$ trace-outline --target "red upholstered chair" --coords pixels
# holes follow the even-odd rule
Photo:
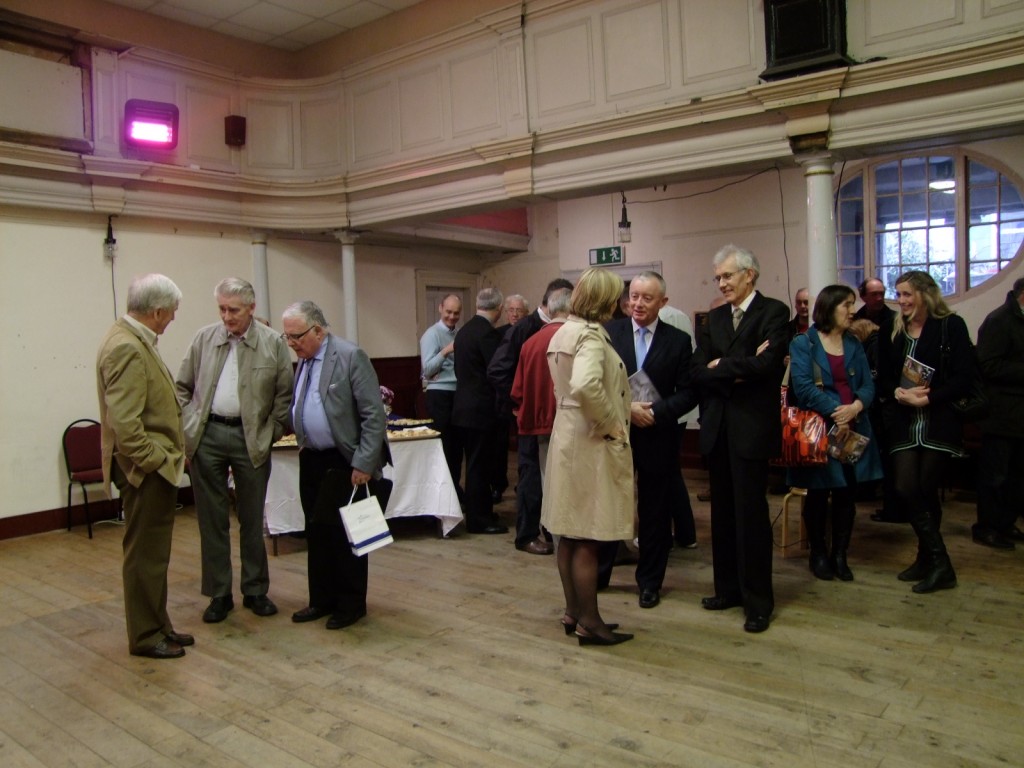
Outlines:
[[[86,485],[103,482],[100,423],[91,419],[79,419],[68,426],[63,434],[62,441],[65,463],[68,475],[68,493],[67,512],[68,530],[71,531],[71,492],[74,484],[78,483],[82,488],[89,538],[92,539],[92,524],[88,501]]]

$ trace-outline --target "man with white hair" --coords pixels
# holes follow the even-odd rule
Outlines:
[[[157,659],[177,658],[185,655],[184,647],[194,644],[193,636],[175,631],[167,612],[167,576],[178,488],[184,469],[184,458],[181,414],[172,377],[155,345],[175,316],[182,295],[176,284],[164,275],[151,274],[135,278],[128,288],[127,313],[115,322],[100,345],[96,361],[104,482],[108,493],[112,481],[121,493],[125,518],[122,571],[126,622],[130,654]]]

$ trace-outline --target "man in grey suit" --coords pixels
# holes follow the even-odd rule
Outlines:
[[[390,459],[385,440],[386,422],[378,379],[367,354],[355,345],[328,332],[329,327],[320,308],[309,300],[290,305],[283,313],[284,338],[300,360],[291,415],[299,448],[300,497],[306,521],[309,604],[292,615],[293,622],[310,622],[329,615],[327,629],[340,629],[359,621],[366,613],[368,562],[366,556],[356,557],[352,552],[337,510],[348,503],[354,487],[367,485],[380,478],[383,465]],[[386,498],[379,498],[382,508],[386,507]]]
[[[240,586],[244,606],[258,616],[272,616],[278,610],[269,597],[269,566],[263,535],[265,497],[271,469],[271,445],[290,428],[289,414],[293,381],[291,356],[283,339],[268,326],[254,320],[255,296],[251,283],[234,277],[222,280],[213,291],[222,321],[199,329],[182,360],[176,380],[177,397],[182,407],[186,454],[189,458],[200,534],[202,569],[202,593],[212,599],[203,616],[204,623],[221,622],[233,608],[228,471],[234,480],[236,514],[239,522]]]

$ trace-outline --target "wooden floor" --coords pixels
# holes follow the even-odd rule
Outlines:
[[[870,522],[871,504],[861,507],[851,554],[855,583],[815,582],[802,557],[775,560],[777,611],[770,631],[757,637],[743,633],[741,612],[707,613],[698,604],[712,585],[707,506],[694,498],[705,484],[699,473],[689,477],[701,541],[698,550],[673,551],[661,606],[639,610],[630,567],[621,565],[601,599],[604,616],[637,635],[634,641],[613,649],[581,648],[560,630],[561,594],[553,558],[517,553],[510,535],[437,538],[432,524],[402,520],[395,544],[370,556],[369,617],[348,630],[330,632],[320,623],[295,625],[288,615],[306,603],[304,543],[286,537],[271,564],[271,593],[282,613],[262,620],[240,606],[220,625],[199,621],[207,600],[200,595],[199,544],[194,509],[184,508],[177,519],[170,577],[170,611],[178,630],[195,633],[197,643],[184,659],[160,662],[128,656],[122,611],[119,527],[101,524],[90,542],[83,528],[0,542],[0,766],[566,766],[861,766],[1024,766],[1024,550],[997,553],[969,542],[973,503],[949,502],[944,527],[960,580],[957,590],[917,597],[894,574],[912,559],[914,540],[910,528]],[[509,496],[499,509],[511,520],[515,505]],[[772,496],[773,515],[781,510],[782,496]]]

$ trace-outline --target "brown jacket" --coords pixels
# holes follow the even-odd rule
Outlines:
[[[171,375],[156,349],[144,340],[138,330],[122,318],[115,322],[100,345],[96,362],[105,488],[109,494],[113,460],[117,462],[119,468],[132,486],[139,487],[145,475],[156,472],[176,487],[180,482],[184,467],[183,439],[181,413]]]

